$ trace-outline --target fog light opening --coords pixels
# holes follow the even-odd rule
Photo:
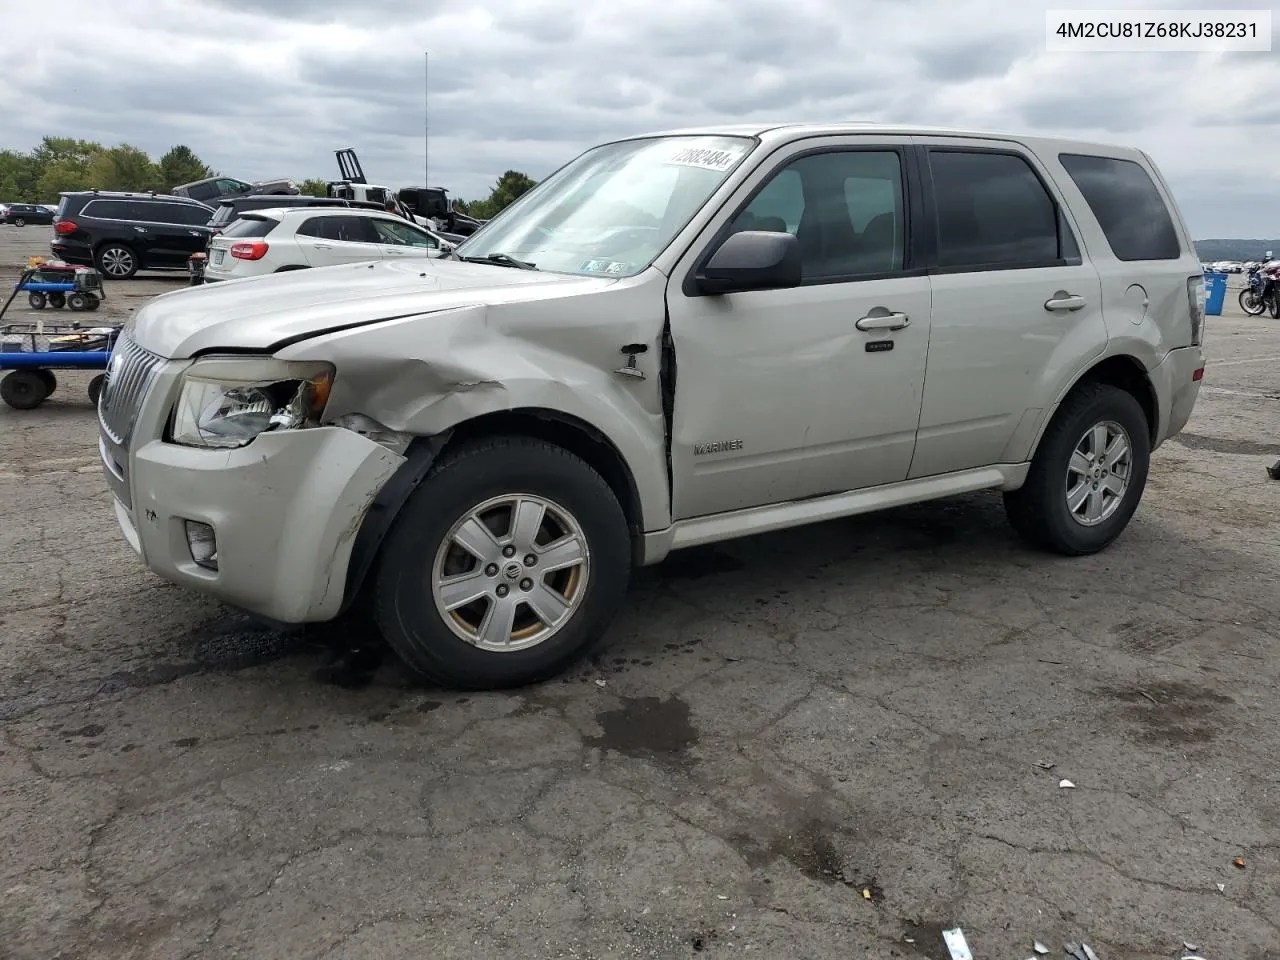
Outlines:
[[[211,525],[201,522],[187,520],[184,525],[189,548],[193,561],[201,567],[212,570],[218,570],[216,535]]]

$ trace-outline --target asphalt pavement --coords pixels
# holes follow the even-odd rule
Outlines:
[[[602,650],[567,677],[522,692],[467,696],[419,686],[359,625],[277,634],[142,571],[119,534],[100,472],[87,374],[60,375],[59,391],[37,411],[0,410],[0,954],[5,960],[246,957],[413,958],[947,958],[940,931],[961,926],[976,957],[1022,960],[1039,940],[1060,957],[1064,942],[1087,942],[1101,960],[1168,960],[1192,942],[1208,960],[1280,958],[1280,586],[1280,485],[1264,469],[1280,455],[1280,320],[1245,318],[1232,306],[1208,322],[1206,386],[1186,432],[1156,452],[1144,501],[1124,537],[1099,557],[1066,560],[1025,549],[1006,526],[998,494],[981,494],[689,551],[641,573]],[[0,287],[11,283],[23,257],[45,250],[47,230],[0,227]],[[110,282],[102,317],[122,316],[183,277]]]

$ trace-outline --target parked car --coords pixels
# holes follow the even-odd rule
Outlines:
[[[0,223],[6,223],[21,227],[30,224],[52,224],[53,216],[44,206],[33,204],[13,203],[0,206]]]
[[[1203,377],[1204,281],[1191,238],[1162,176],[1141,150],[1072,141],[867,124],[744,126],[628,138],[591,149],[530,190],[444,259],[350,265],[185,290],[146,303],[120,338],[100,407],[103,466],[125,538],[156,574],[277,622],[325,621],[348,609],[371,609],[387,641],[417,671],[451,687],[492,688],[532,683],[565,669],[597,641],[622,603],[633,565],[658,563],[672,550],[973,491],[1000,490],[1013,527],[1032,544],[1069,556],[1096,554],[1122,535],[1144,492],[1152,450],[1185,428]],[[1113,562],[1091,562],[1104,582]]]
[[[295,182],[289,179],[249,182],[227,177],[213,177],[173,187],[172,194],[197,200],[214,207],[224,198],[253,195],[298,195],[299,189]]]
[[[384,210],[384,205],[377,203],[298,194],[296,195],[257,195],[225,199],[219,203],[208,225],[220,231],[243,214],[250,211],[270,208],[331,206],[374,210],[380,212]]]
[[[439,257],[454,247],[420,227],[394,215],[365,210],[336,208],[321,211],[311,207],[266,209],[247,213],[210,239],[204,277],[205,283],[308,268],[383,259]]]
[[[187,198],[163,195],[100,191],[64,192],[54,219],[54,237],[50,245],[53,256],[69,263],[95,266],[109,279],[127,279],[140,270],[186,269],[190,254],[204,251],[211,232],[207,224],[213,212],[208,206]]]

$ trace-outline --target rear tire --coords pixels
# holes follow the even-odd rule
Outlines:
[[[42,368],[39,368],[32,371],[42,379],[46,387],[45,399],[56,391],[58,383],[54,371]]]
[[[1270,317],[1274,319],[1280,319],[1280,291],[1275,291],[1268,299],[1268,304]]]
[[[104,245],[97,252],[97,265],[99,270],[103,275],[116,280],[128,279],[135,275],[140,266],[137,255],[132,248],[125,244],[112,242]]]
[[[18,217],[13,223],[18,227],[24,227],[26,222],[24,218]]]
[[[32,309],[41,310],[45,308],[48,302],[48,298],[45,293],[37,292],[31,292],[28,296],[28,304]]]
[[[88,309],[89,298],[84,293],[73,293],[68,297],[66,302],[68,307],[73,311],[83,311]]]
[[[1041,440],[1023,487],[1003,496],[1010,523],[1023,538],[1041,548],[1071,556],[1093,554],[1107,547],[1124,531],[1140,501],[1149,469],[1150,429],[1142,407],[1130,393],[1110,385],[1092,383],[1080,385],[1066,398]]]
[[[468,443],[445,455],[405,503],[383,547],[374,585],[375,615],[387,642],[413,670],[435,682],[457,689],[503,689],[537,682],[563,671],[601,638],[625,596],[631,569],[631,543],[626,517],[608,484],[587,463],[562,448],[528,437],[496,437]],[[493,618],[508,611],[507,623],[495,626]]]
[[[67,299],[65,294],[61,293],[53,293],[48,295],[48,303],[51,308],[60,309],[66,305]]]
[[[88,396],[92,403],[97,406],[101,392],[105,379],[105,373],[100,373],[92,378],[87,389]]]
[[[49,393],[45,379],[39,374],[43,371],[21,369],[9,372],[0,382],[0,398],[13,409],[26,410],[35,408],[46,399]]]

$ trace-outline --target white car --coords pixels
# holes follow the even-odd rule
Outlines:
[[[326,207],[275,208],[247,212],[210,241],[205,282],[259,276],[283,271],[367,261],[437,257],[452,250],[452,245],[436,235],[397,216],[367,210]]]

